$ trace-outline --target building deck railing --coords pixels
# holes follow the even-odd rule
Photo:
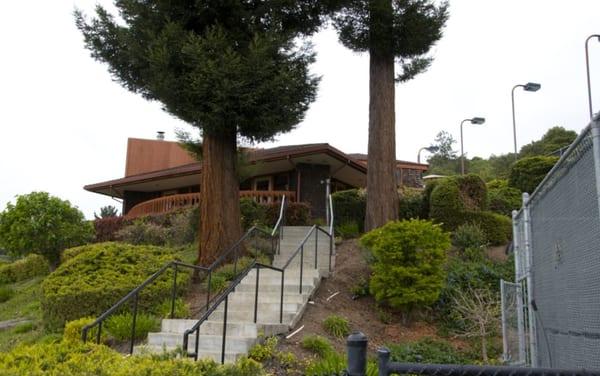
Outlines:
[[[153,199],[135,205],[124,217],[130,219],[148,215],[164,214],[179,209],[199,205],[200,203],[200,193],[189,193],[185,194],[179,194],[166,196]],[[284,195],[293,202],[296,201],[296,193],[292,191],[266,191],[244,190],[240,192],[240,197],[246,197],[254,199],[257,203],[279,203]]]

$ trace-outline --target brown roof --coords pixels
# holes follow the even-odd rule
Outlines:
[[[366,174],[366,167],[349,156],[326,143],[313,144],[291,145],[265,149],[251,149],[248,155],[249,162],[265,162],[303,156],[313,154],[324,153],[344,162],[362,172]],[[136,184],[151,181],[163,179],[197,174],[201,172],[201,161],[189,164],[155,171],[143,173],[84,186],[84,189],[93,192],[104,189],[118,188],[120,186],[136,183]]]

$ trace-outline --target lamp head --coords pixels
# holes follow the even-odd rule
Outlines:
[[[474,117],[469,121],[473,124],[481,124],[485,123],[485,118],[481,117]]]
[[[526,84],[523,87],[525,91],[535,92],[539,90],[541,88],[541,84],[537,83],[530,82]]]
[[[438,151],[439,149],[439,147],[437,146],[429,146],[424,149],[431,153],[434,153]]]

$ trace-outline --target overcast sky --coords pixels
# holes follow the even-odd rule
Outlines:
[[[418,148],[431,144],[436,134],[443,129],[451,132],[458,141],[460,120],[483,115],[487,120],[483,126],[465,125],[465,152],[471,157],[512,152],[511,89],[516,83],[541,82],[543,88],[535,93],[516,91],[517,134],[519,147],[538,138],[550,127],[560,125],[578,132],[589,122],[585,69],[584,41],[589,34],[600,33],[600,0],[450,0],[450,18],[442,39],[432,51],[435,61],[430,69],[408,83],[396,86],[397,157],[415,161]],[[153,138],[158,130],[166,131],[167,139],[174,140],[174,129],[187,126],[162,111],[159,103],[151,103],[125,90],[111,79],[106,67],[90,57],[74,24],[73,9],[78,7],[90,13],[96,3],[111,5],[109,0],[0,1],[0,210],[17,195],[42,190],[71,201],[89,218],[104,205],[119,205],[109,198],[84,191],[84,185],[124,176],[126,143],[128,137]],[[327,142],[345,152],[366,152],[368,121],[368,56],[352,53],[338,43],[335,31],[325,30],[314,37],[318,59],[312,70],[323,77],[317,99],[297,129],[264,146],[321,142]],[[589,44],[595,111],[600,110],[600,42]]]

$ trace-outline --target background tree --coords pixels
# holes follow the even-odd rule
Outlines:
[[[199,262],[205,264],[212,262],[220,251],[225,249],[241,236],[238,176],[236,172],[236,154],[238,137],[252,142],[271,140],[277,133],[289,131],[302,120],[309,105],[315,98],[318,79],[308,73],[308,67],[315,57],[307,45],[298,46],[298,37],[315,32],[335,2],[313,0],[243,1],[225,0],[186,1],[154,0],[145,1],[122,0],[114,2],[121,18],[116,18],[99,5],[96,9],[96,17],[88,22],[81,12],[76,12],[76,24],[85,37],[85,44],[95,59],[108,64],[110,72],[121,85],[147,99],[161,102],[167,112],[198,128],[202,139],[201,210]]]
[[[460,160],[457,156],[457,152],[454,148],[455,140],[449,132],[442,130],[436,136],[432,145],[438,148],[436,152],[431,155],[428,159],[429,167],[428,171],[430,174],[445,175],[455,175],[460,173]],[[468,161],[465,161],[467,165],[468,168]]]
[[[17,196],[16,204],[8,203],[6,208],[0,215],[0,246],[14,256],[20,256],[32,253],[42,254],[53,265],[58,265],[61,250],[83,244],[91,239],[93,235],[93,226],[85,220],[84,215],[67,201],[51,196],[45,192],[33,192],[29,194]]]
[[[99,208],[101,209],[100,210],[100,216],[98,216],[95,212],[94,215],[95,219],[100,219],[116,217],[118,216],[118,211],[114,206],[110,205]]]
[[[523,146],[520,151],[520,157],[540,156],[549,155],[558,151],[563,148],[567,147],[576,139],[577,135],[576,131],[566,130],[564,127],[556,126],[549,129],[540,140],[531,142],[531,143]]]
[[[446,2],[436,6],[432,0],[345,0],[341,11],[334,17],[334,23],[339,32],[340,41],[347,47],[357,52],[369,52],[370,57],[369,86],[369,130],[367,188],[368,192],[365,225],[367,231],[381,226],[388,222],[397,218],[398,199],[394,172],[396,162],[395,133],[395,82],[404,82],[427,69],[433,59],[425,56],[433,44],[442,37],[442,29],[448,17]],[[400,74],[395,74],[395,62],[400,64]]]

